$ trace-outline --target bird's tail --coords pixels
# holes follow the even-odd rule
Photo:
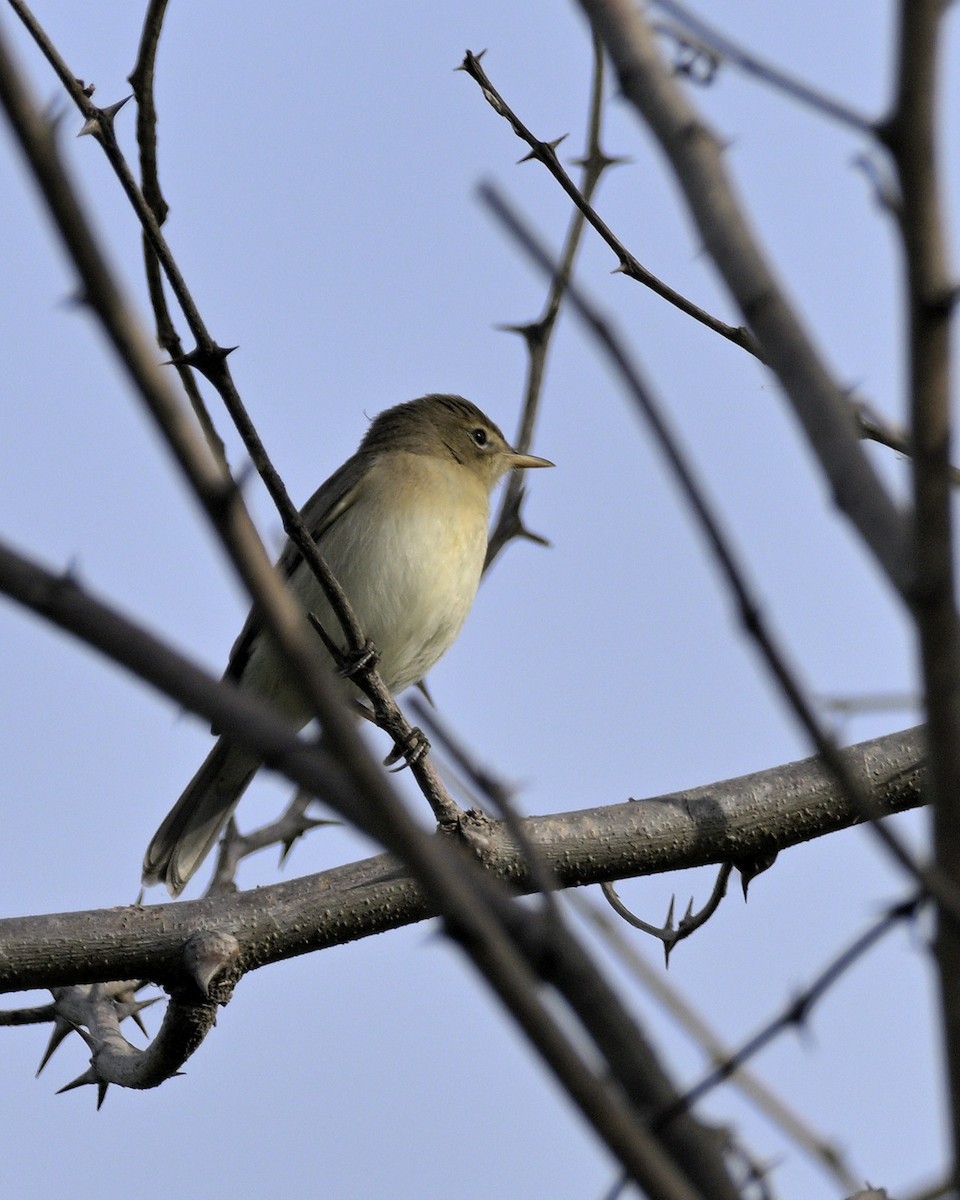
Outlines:
[[[152,838],[144,857],[142,878],[145,885],[163,882],[174,897],[180,893],[214,845],[223,827],[260,764],[259,760],[247,751],[220,738]]]

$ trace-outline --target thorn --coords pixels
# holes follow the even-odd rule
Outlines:
[[[119,112],[132,98],[132,93],[124,97],[119,101],[100,110],[103,117],[112,125],[115,117]]]
[[[747,899],[749,885],[757,876],[770,869],[776,861],[778,854],[777,849],[763,852],[733,860],[732,864],[740,874],[743,895],[745,902]]]
[[[565,134],[551,141],[537,141],[536,143],[527,154],[517,161],[517,165],[533,160],[542,161],[546,158],[551,156],[556,157],[556,149],[569,135]]]
[[[800,1033],[806,1029],[810,1005],[810,998],[801,995],[794,1000],[786,1011],[784,1020],[786,1024],[793,1025]]]
[[[132,93],[119,101],[103,108],[95,108],[93,112],[85,121],[77,136],[77,138],[88,135],[93,136],[101,142],[106,134],[113,138],[114,120],[117,114],[132,97]]]
[[[463,71],[469,73],[473,62],[479,63],[487,52],[486,48],[476,54],[469,50],[465,50],[465,56],[463,62],[452,70],[456,71]]]
[[[58,1014],[54,1020],[53,1029],[45,1051],[38,1066],[35,1078],[39,1076],[55,1052],[69,1034],[75,1030],[75,1025]]]
[[[65,308],[86,308],[90,306],[90,298],[88,290],[80,284],[79,286],[65,296],[61,302]]]
[[[543,321],[538,320],[522,324],[499,324],[493,327],[499,331],[517,334],[523,337],[529,347],[537,347],[542,344],[545,331],[545,325]]]
[[[96,1042],[92,1034],[85,1028],[82,1025],[74,1023],[74,1030],[84,1041],[87,1047],[92,1053],[96,1051]]]
[[[624,155],[611,156],[599,148],[593,154],[582,156],[568,160],[569,165],[586,169],[590,168],[598,174],[612,166],[632,164],[635,160],[632,156]]]
[[[897,217],[902,213],[903,203],[902,196],[896,178],[889,169],[874,156],[866,153],[859,153],[850,160],[850,165],[860,170],[867,180],[872,189],[875,200],[879,207]]]
[[[525,526],[521,526],[516,535],[523,539],[546,548],[552,548],[552,542],[547,538],[530,530]]]
[[[319,818],[312,818],[305,815],[302,819],[302,828],[301,832],[305,833],[315,828],[326,826],[342,826],[343,822],[337,819]]]
[[[62,1094],[80,1087],[88,1085],[96,1085],[100,1087],[102,1082],[92,1065],[85,1070],[85,1072],[59,1089],[56,1094]]]
[[[128,1004],[123,1006],[124,1011],[121,1014],[121,1019],[126,1018],[130,1018],[136,1025],[140,1031],[145,1037],[149,1036],[145,1025],[140,1016],[141,1012],[159,1002],[161,997],[157,996],[143,1001],[132,1001]]]
[[[197,347],[185,354],[177,357],[173,357],[164,365],[188,366],[197,370],[212,382],[216,383],[227,357],[236,350],[238,346],[222,347],[214,343],[210,347],[204,348]]]
[[[432,696],[428,689],[426,682],[422,679],[419,679],[414,685],[422,694],[430,705],[431,707],[435,708],[436,706]]]
[[[251,480],[256,476],[256,470],[253,463],[249,458],[245,458],[239,465],[236,471],[236,486],[239,491],[243,491]]]
[[[284,839],[281,843],[281,847],[278,862],[278,867],[283,867],[287,859],[295,844],[302,835],[302,830]]]

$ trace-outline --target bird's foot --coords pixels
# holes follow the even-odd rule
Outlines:
[[[427,754],[430,748],[430,743],[422,731],[417,727],[411,727],[407,735],[400,741],[396,741],[393,749],[384,760],[384,765],[391,768],[402,759],[403,761],[397,769],[401,769],[405,766],[413,766]]]
[[[341,677],[352,678],[376,666],[379,660],[379,655],[373,642],[369,638],[359,652],[346,654],[341,653],[341,663],[338,673]]]

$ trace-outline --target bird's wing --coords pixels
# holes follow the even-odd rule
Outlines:
[[[362,477],[358,480],[352,457],[323,483],[303,507],[301,514],[315,542],[319,543],[326,532],[354,503],[361,489]],[[238,682],[243,674],[262,624],[259,613],[253,608],[232,648],[224,678]],[[275,566],[284,581],[289,581],[298,569],[306,569],[299,551],[289,540]]]

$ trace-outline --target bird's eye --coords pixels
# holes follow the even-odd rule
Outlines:
[[[482,447],[486,445],[488,440],[487,430],[479,426],[472,431],[471,436],[477,446]]]

